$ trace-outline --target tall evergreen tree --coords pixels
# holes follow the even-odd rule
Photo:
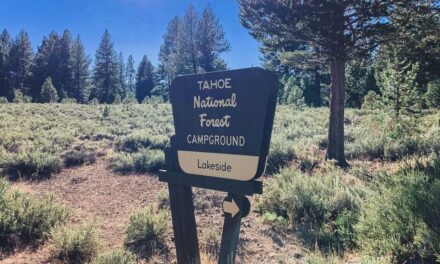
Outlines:
[[[145,55],[139,65],[137,73],[136,82],[136,98],[138,102],[142,102],[146,96],[151,96],[151,92],[155,85],[154,78],[154,68],[150,61],[148,59]]]
[[[178,48],[179,50],[178,55],[178,59],[182,61],[184,64],[182,69],[184,74],[193,74],[199,72],[198,58],[199,59],[196,41],[197,28],[198,22],[198,15],[194,7],[191,4],[187,9],[185,15],[182,20],[182,25],[180,29],[181,31],[179,35]]]
[[[129,55],[127,62],[126,71],[125,70],[126,77],[125,77],[127,84],[127,89],[128,93],[130,93],[134,94],[135,92],[136,70],[135,72],[134,63],[135,63],[132,55]]]
[[[9,57],[9,65],[11,86],[13,89],[17,89],[21,90],[24,94],[28,94],[29,90],[29,82],[31,75],[31,67],[33,59],[33,54],[32,47],[30,42],[28,33],[23,30],[21,30],[11,46]]]
[[[74,41],[72,46],[70,64],[70,68],[72,71],[71,94],[71,97],[75,98],[78,102],[83,103],[87,103],[90,91],[90,78],[89,67],[91,62],[90,57],[86,55],[84,46],[81,40],[79,34]]]
[[[198,63],[201,68],[204,72],[208,72],[226,69],[226,63],[220,58],[220,54],[226,52],[230,50],[230,46],[226,38],[223,30],[218,19],[215,15],[211,7],[207,6],[204,10],[201,18],[197,26],[196,39],[195,39],[198,58]]]
[[[48,37],[44,37],[41,46],[39,46],[37,52],[35,56],[34,63],[32,69],[31,96],[35,99],[37,99],[40,97],[41,91],[42,86],[47,77],[54,78],[56,83],[59,84],[56,80],[59,72],[59,68],[60,60],[58,54],[59,54],[58,50],[60,38],[56,32],[52,31]]]
[[[95,56],[94,81],[95,88],[93,91],[91,96],[98,99],[102,103],[113,103],[116,95],[121,93],[120,86],[118,57],[114,49],[109,32],[106,30],[103,35],[98,49]]]
[[[10,84],[9,77],[9,65],[8,65],[10,49],[12,44],[12,40],[8,31],[5,29],[0,36],[0,97],[6,97],[10,102],[13,98],[13,90]]]
[[[58,94],[61,100],[65,97],[74,97],[74,92],[71,85],[72,77],[72,72],[70,62],[72,43],[72,38],[71,34],[69,30],[64,30],[63,34],[57,44],[56,55],[59,62],[58,66],[56,70],[56,74],[52,77],[55,81],[54,80],[55,87],[58,87]]]
[[[124,61],[123,53],[121,52],[120,51],[118,59],[119,72],[120,90],[121,90],[120,97],[124,99],[128,92],[127,89],[126,75],[125,70],[126,67]]]
[[[308,61],[323,60],[330,65],[331,83],[330,116],[329,121],[327,158],[336,160],[342,166],[346,164],[344,152],[344,115],[345,93],[345,65],[349,59],[366,55],[374,48],[381,28],[390,21],[386,19],[392,0],[349,0],[345,1],[321,0],[302,1],[298,0],[282,1],[248,0],[239,0],[241,24],[248,28],[253,36],[264,43],[280,41],[290,43],[296,51],[301,51],[298,55],[303,56],[307,54]],[[291,54],[290,59],[294,59],[296,54]]]
[[[179,43],[180,39],[180,35],[182,24],[181,19],[176,16],[169,23],[166,31],[163,37],[163,43],[160,48],[159,57],[159,67],[158,72],[160,80],[159,82],[161,86],[165,87],[165,91],[170,86],[173,79],[179,74],[183,72],[182,68],[182,60],[179,60],[180,55],[179,48],[181,46]]]

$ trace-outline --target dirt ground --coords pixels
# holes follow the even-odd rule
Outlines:
[[[157,208],[157,193],[162,190],[167,191],[166,184],[159,182],[157,176],[136,174],[122,175],[113,173],[108,167],[108,160],[105,156],[97,159],[95,164],[65,170],[49,179],[38,182],[30,182],[26,181],[13,183],[15,188],[38,196],[49,193],[53,193],[58,201],[64,204],[71,209],[71,224],[96,222],[103,245],[103,251],[123,246],[124,234],[129,215],[133,210],[153,205]],[[237,263],[279,263],[283,260],[292,263],[301,263],[306,250],[294,236],[275,231],[270,226],[261,224],[255,213],[251,212],[242,222],[239,253],[237,259]],[[199,235],[199,241],[204,230],[211,228],[221,230],[223,223],[223,217],[220,205],[225,193],[200,190],[195,190],[196,216]],[[36,263],[50,263],[47,243],[36,249],[27,249],[16,253],[0,262],[5,264]],[[171,217],[169,217],[166,241],[168,252],[158,252],[156,256],[149,260],[149,263],[175,263],[175,251],[173,240]],[[207,256],[202,256],[202,261],[206,263],[216,262],[208,259]],[[197,204],[208,202],[212,205],[202,210],[203,205]],[[144,259],[138,263],[145,263]]]

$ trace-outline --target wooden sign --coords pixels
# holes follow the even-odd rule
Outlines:
[[[264,174],[269,147],[279,83],[275,75],[271,72],[258,68],[243,69],[177,77],[173,82],[170,89],[170,99],[172,104],[175,129],[175,136],[172,148],[177,150],[178,163],[183,172],[189,174],[243,181],[248,181],[257,178]]]
[[[177,77],[170,86],[170,97],[172,105],[175,130],[175,135],[170,138],[171,145],[165,149],[166,171],[161,171],[158,179],[168,183],[176,249],[177,263],[182,264],[200,264],[200,258],[194,209],[192,187],[198,187],[227,192],[228,195],[223,202],[224,222],[218,264],[234,263],[236,254],[242,217],[247,216],[250,210],[250,201],[244,196],[262,192],[262,181],[254,180],[264,174],[269,147],[279,84],[275,74],[260,68],[243,69]]]

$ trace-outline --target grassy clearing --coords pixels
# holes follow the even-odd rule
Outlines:
[[[108,148],[114,148],[111,167],[116,171],[125,172],[150,172],[155,171],[164,166],[164,159],[162,150],[168,142],[168,138],[173,132],[173,126],[171,120],[171,109],[168,104],[150,105],[146,104],[124,106],[118,105],[101,106],[97,105],[59,104],[5,104],[0,106],[0,169],[12,178],[20,178],[39,179],[47,177],[65,167],[76,166],[93,163],[99,149]],[[106,106],[109,112],[104,114]]]
[[[440,152],[440,112],[431,110],[410,118],[402,116],[398,121],[384,111],[347,109],[345,122],[346,134],[346,153],[351,167],[344,169],[336,168],[331,161],[323,162],[327,143],[328,110],[324,108],[312,109],[308,108],[294,109],[288,106],[278,106],[274,126],[267,171],[269,177],[265,181],[265,193],[257,199],[256,209],[261,215],[261,222],[270,225],[275,225],[284,232],[294,231],[316,254],[310,256],[310,263],[338,261],[347,252],[358,252],[367,263],[401,262],[410,260],[439,261],[440,232],[438,218],[440,214],[438,157],[435,153]],[[164,167],[163,148],[169,144],[168,138],[173,132],[171,109],[168,104],[117,105],[35,104],[0,104],[0,172],[14,178],[41,179],[66,167],[79,166],[93,163],[100,153],[109,153],[110,168],[122,174],[134,172],[154,172]],[[161,240],[164,230],[165,217],[148,209],[131,216],[126,243],[131,250],[140,240],[144,244],[154,244]],[[221,201],[203,190],[195,189],[195,207],[201,211],[220,205]],[[167,208],[168,194],[164,192],[158,194],[159,208]],[[206,255],[213,255],[209,246],[215,239],[214,233],[207,233],[205,238],[207,247]]]

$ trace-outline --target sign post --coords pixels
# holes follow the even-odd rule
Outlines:
[[[173,82],[170,89],[170,99],[172,104],[175,129],[175,134],[171,139],[171,146],[166,151],[166,163],[167,171],[160,174],[160,180],[169,183],[170,200],[178,263],[200,263],[191,186],[227,192],[228,194],[223,203],[225,219],[220,250],[219,263],[234,263],[239,235],[241,219],[250,212],[250,202],[244,195],[262,194],[262,182],[257,179],[264,174],[269,148],[278,90],[278,80],[274,74],[260,68],[243,69],[177,77]]]

